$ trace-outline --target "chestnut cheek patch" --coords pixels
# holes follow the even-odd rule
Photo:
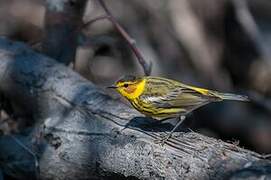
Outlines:
[[[132,85],[128,86],[128,87],[124,89],[124,91],[130,94],[134,92],[136,90],[136,86],[135,85]]]

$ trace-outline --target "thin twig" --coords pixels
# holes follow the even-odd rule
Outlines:
[[[107,15],[101,15],[103,16],[99,16],[95,18],[90,20],[83,24],[80,28],[80,30],[84,28],[85,28],[93,23],[95,23],[97,21],[106,19],[109,20],[109,16]]]
[[[129,46],[132,50],[137,58],[139,62],[143,68],[145,75],[150,75],[152,66],[151,62],[148,64],[146,60],[144,58],[140,51],[136,46],[136,44],[135,40],[130,37],[130,36],[122,27],[117,21],[109,10],[105,4],[103,0],[98,0],[98,1],[104,10],[108,17],[108,18],[115,27],[124,38],[127,42]]]
[[[35,164],[35,169],[36,179],[39,180],[40,178],[40,171],[38,159],[35,153],[22,143],[19,139],[14,136],[10,134],[10,137],[20,146],[29,153],[33,156]]]
[[[260,156],[263,158],[264,159],[271,159],[271,154],[265,154]]]

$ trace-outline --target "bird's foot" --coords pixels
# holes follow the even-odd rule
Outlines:
[[[183,133],[173,134],[167,134],[155,139],[154,142],[157,144],[161,144],[162,146],[171,138],[177,138],[184,135],[182,134],[185,134],[184,131]]]
[[[172,135],[171,134],[168,134],[164,135],[154,140],[155,143],[157,144],[161,144],[163,146],[168,140]]]

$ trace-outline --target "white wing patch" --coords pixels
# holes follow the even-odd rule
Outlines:
[[[151,97],[150,95],[150,97],[146,97],[145,99],[150,102],[154,102],[159,101],[163,98],[162,97],[156,96]]]

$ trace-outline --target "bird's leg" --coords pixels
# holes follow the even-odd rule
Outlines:
[[[163,138],[159,140],[163,146],[165,142],[171,137],[173,133],[182,123],[185,119],[187,117],[183,116],[180,116],[178,117],[179,121],[170,132],[169,134],[168,134]]]

